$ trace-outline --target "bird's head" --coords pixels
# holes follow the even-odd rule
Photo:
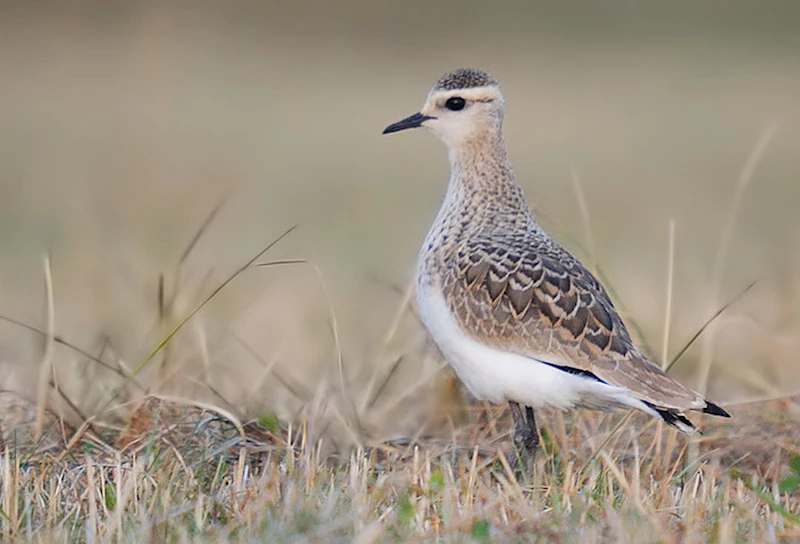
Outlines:
[[[407,129],[422,127],[428,129],[442,140],[449,148],[454,149],[466,145],[470,142],[498,135],[501,131],[505,108],[504,101],[498,82],[487,73],[472,69],[460,69],[443,75],[431,89],[421,111],[387,127],[382,133],[387,134]]]

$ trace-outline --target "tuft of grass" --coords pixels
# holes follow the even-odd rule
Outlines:
[[[472,526],[471,535],[472,539],[477,542],[483,544],[487,544],[491,542],[490,533],[490,525],[488,521],[481,519],[474,521]]]
[[[751,407],[739,415],[754,422],[745,432],[758,436],[732,436],[728,421],[706,427],[706,435],[696,441],[700,456],[690,461],[687,447],[674,431],[643,422],[639,416],[625,417],[619,430],[612,433],[615,422],[591,413],[579,414],[561,423],[557,414],[547,415],[553,423],[547,440],[558,447],[540,451],[532,478],[525,480],[506,470],[508,448],[475,447],[470,436],[492,420],[498,432],[487,435],[487,444],[506,445],[511,431],[511,419],[495,406],[476,407],[475,420],[449,439],[387,442],[357,449],[337,459],[317,455],[318,445],[290,424],[271,428],[254,421],[241,425],[228,419],[224,412],[202,404],[189,405],[162,397],[150,397],[136,412],[128,429],[106,433],[104,443],[125,446],[101,448],[86,435],[72,445],[74,456],[48,452],[32,456],[7,446],[0,460],[0,538],[4,541],[200,541],[234,542],[320,540],[328,542],[376,542],[392,540],[514,542],[566,540],[587,542],[636,541],[644,534],[659,534],[659,542],[753,540],[796,537],[799,526],[800,495],[792,482],[800,473],[797,420],[769,415],[780,411],[780,402]],[[580,459],[589,458],[604,434],[610,435],[595,461],[579,469]],[[765,436],[784,437],[783,442],[766,442]]]
[[[783,479],[781,481],[778,488],[780,493],[787,494],[800,490],[800,455],[794,454],[790,456],[789,466],[791,473]]]

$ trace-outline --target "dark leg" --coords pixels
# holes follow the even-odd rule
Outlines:
[[[525,406],[524,414],[521,405],[509,400],[509,404],[514,423],[514,452],[512,452],[512,467],[528,474],[532,476],[533,463],[539,443],[539,437],[533,409],[529,406]]]

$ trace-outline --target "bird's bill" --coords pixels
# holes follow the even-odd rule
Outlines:
[[[434,118],[435,117],[426,116],[418,112],[402,120],[390,125],[384,129],[383,134],[388,134],[408,129],[420,127],[426,121]]]

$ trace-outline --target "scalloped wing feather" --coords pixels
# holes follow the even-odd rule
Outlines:
[[[680,410],[704,408],[705,402],[701,396],[670,377],[638,351],[607,293],[597,279],[574,257],[535,227],[525,233],[496,231],[487,236],[474,237],[465,241],[456,251],[443,285],[444,294],[460,325],[467,334],[489,345],[538,359],[551,360],[555,363],[590,372],[607,383],[627,388],[640,399],[660,407]]]

